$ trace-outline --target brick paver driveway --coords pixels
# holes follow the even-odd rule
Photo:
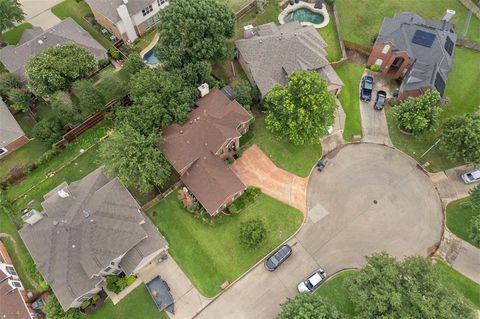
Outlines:
[[[302,178],[277,167],[258,146],[254,144],[246,150],[240,158],[231,166],[233,170],[246,186],[256,186],[261,188],[264,193],[296,208],[306,214],[306,191],[308,182],[308,178]]]

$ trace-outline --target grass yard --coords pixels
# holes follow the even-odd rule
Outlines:
[[[59,19],[63,20],[69,17],[73,18],[79,25],[89,33],[103,46],[107,49],[113,46],[109,39],[105,37],[92,25],[83,18],[92,13],[87,3],[83,1],[70,0],[66,0],[51,8],[52,13],[58,17]]]
[[[444,109],[441,115],[441,121],[455,115],[461,115],[474,112],[477,107],[480,100],[480,91],[477,87],[480,82],[480,72],[478,72],[478,65],[480,65],[480,53],[456,46],[453,69],[449,76],[445,95],[449,98],[450,102]],[[439,133],[439,129],[425,134],[421,136],[406,136],[399,131],[396,125],[391,107],[387,107],[386,112],[389,129],[390,138],[395,146],[414,158],[421,163],[429,162],[430,166],[426,169],[433,172],[444,170],[462,164],[461,160],[454,161],[447,159],[446,154],[437,147],[435,147],[426,155],[422,158],[419,157],[438,140]]]
[[[337,0],[336,3],[340,20],[342,33],[344,39],[361,45],[367,47],[371,47],[374,39],[379,31],[384,17],[393,17],[396,12],[412,12],[417,14],[426,19],[440,19],[444,16],[446,9],[454,9],[456,13],[451,22],[456,26],[457,34],[462,38],[468,11],[458,0],[425,0],[421,1],[415,0],[366,0],[362,1],[342,0]],[[465,38],[480,42],[480,21],[474,16],[472,16],[470,26]]]
[[[316,291],[314,293],[326,299],[330,303],[334,305],[338,310],[344,313],[347,317],[352,318],[356,313],[354,309],[354,305],[348,297],[348,293],[344,286],[345,281],[355,275],[357,271],[351,270],[339,273],[335,275],[326,282]]]
[[[252,0],[221,0],[220,2],[227,4],[232,10],[232,11],[236,13],[237,12],[242,8],[248,4]]]
[[[136,43],[134,46],[137,51],[140,52],[151,43],[154,37],[157,32],[157,28],[156,27],[152,27],[150,30],[143,34],[142,35],[136,42]]]
[[[345,85],[342,89],[338,97],[346,114],[345,126],[343,136],[346,141],[351,141],[353,135],[362,135],[362,127],[359,103],[359,85],[364,69],[363,65],[351,63],[346,63],[335,70],[344,83]]]
[[[105,319],[109,318],[122,319],[140,318],[159,319],[167,319],[169,318],[165,312],[159,312],[156,307],[145,285],[142,284],[131,292],[115,306],[109,298],[102,307],[87,317],[90,319]]]
[[[272,22],[276,22],[278,25],[278,16],[281,11],[278,1],[274,0],[272,1],[268,1],[262,13],[257,13],[255,9],[250,10],[248,13],[235,22],[235,34],[233,40],[243,38],[243,27],[250,24],[256,26],[267,23]]]
[[[16,150],[11,154],[0,160],[0,180],[2,180],[8,176],[10,171],[14,168],[26,166],[32,163],[40,156],[46,151],[48,150],[48,146],[41,142],[33,138],[30,142]]]
[[[256,120],[250,128],[254,135],[253,142],[257,144],[262,150],[278,166],[292,173],[302,177],[307,177],[315,163],[322,157],[322,149],[320,144],[315,144],[301,145],[297,146],[286,140],[280,140],[273,136],[266,128],[263,115],[256,115]]]
[[[339,61],[342,57],[341,47],[339,42],[338,35],[336,27],[336,22],[332,11],[329,10],[330,14],[330,21],[327,26],[324,27],[317,30],[325,41],[329,47],[326,48],[328,61],[332,62]]]
[[[226,281],[232,282],[295,232],[302,223],[303,217],[299,211],[264,194],[260,194],[250,206],[238,214],[230,216],[221,215],[216,217],[213,225],[206,224],[184,209],[177,197],[177,192],[173,192],[154,207],[147,212],[156,226],[169,242],[169,252],[201,293],[208,297],[213,297],[221,291],[220,285]],[[239,243],[239,224],[252,218],[258,218],[264,221],[267,232],[266,240],[257,249],[249,249],[242,247]]]
[[[462,206],[468,202],[468,198],[464,198],[451,203],[447,206],[447,210],[446,221],[448,229],[457,236],[462,239],[479,248],[480,246],[474,244],[474,242],[469,238],[470,221],[474,216],[480,214],[480,212],[476,212],[471,208]]]
[[[30,29],[33,27],[32,24],[28,23],[23,23],[19,25],[18,25],[6,32],[2,34],[2,37],[4,41],[10,45],[16,45],[19,41],[23,33],[26,29]]]

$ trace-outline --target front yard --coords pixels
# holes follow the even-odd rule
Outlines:
[[[455,201],[451,203],[447,206],[447,210],[446,221],[448,229],[457,236],[462,239],[479,248],[480,246],[476,245],[470,238],[469,234],[470,224],[471,219],[476,215],[480,214],[480,212],[474,212],[473,208],[465,207],[465,205],[468,201],[468,198]]]
[[[220,215],[214,219],[214,224],[206,224],[185,209],[177,198],[177,192],[173,192],[154,207],[147,212],[149,216],[169,243],[171,255],[202,294],[208,297],[213,297],[221,291],[220,285],[226,281],[232,282],[296,231],[302,223],[303,217],[299,211],[264,194],[260,194],[251,205],[242,212],[231,216]],[[239,229],[240,223],[253,218],[259,218],[264,222],[267,232],[265,241],[256,249],[248,249],[241,246],[239,242]]]
[[[16,45],[19,41],[23,33],[26,29],[30,29],[33,27],[32,24],[26,22],[18,25],[4,33],[2,35],[3,40],[10,45]]]

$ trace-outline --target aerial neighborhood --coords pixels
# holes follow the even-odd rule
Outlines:
[[[301,319],[398,318],[475,319],[480,312],[480,2],[469,0],[413,1],[289,0],[0,0],[0,317],[7,319],[128,319],[218,319]]]

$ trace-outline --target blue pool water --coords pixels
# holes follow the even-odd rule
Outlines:
[[[321,14],[313,12],[306,8],[300,8],[288,14],[285,19],[286,22],[294,21],[303,22],[309,22],[315,24],[321,24],[324,20],[324,16]]]
[[[159,61],[155,54],[155,47],[154,47],[148,51],[143,57],[144,63],[152,65],[159,64]]]

